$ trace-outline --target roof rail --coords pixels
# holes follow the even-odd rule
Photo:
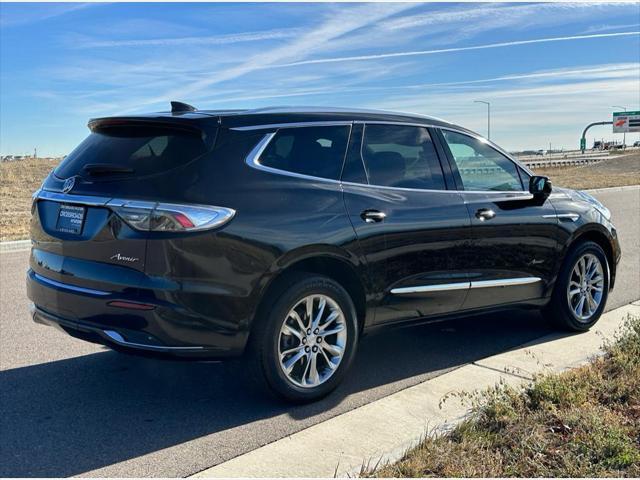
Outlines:
[[[196,108],[189,104],[177,101],[171,101],[171,112],[174,113],[192,112],[197,110]]]

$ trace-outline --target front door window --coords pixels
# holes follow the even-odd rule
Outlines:
[[[486,143],[470,136],[451,131],[443,130],[443,134],[456,165],[465,191],[522,191],[523,187],[516,164]]]

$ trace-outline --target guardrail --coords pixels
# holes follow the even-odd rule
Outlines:
[[[606,157],[598,156],[600,157],[584,158],[573,158],[549,160],[551,159],[532,161],[519,161],[529,168],[533,169],[540,168],[553,168],[594,164],[603,161]],[[486,175],[499,173],[503,171],[500,167],[469,166],[460,169],[461,173],[468,175]]]
[[[531,169],[542,168],[553,168],[583,165],[599,163],[605,159],[601,156],[596,158],[572,158],[552,160],[521,161],[524,165]]]

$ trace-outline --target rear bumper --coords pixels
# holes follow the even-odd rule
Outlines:
[[[70,335],[83,340],[104,345],[117,350],[149,356],[161,356],[177,358],[210,359],[221,359],[241,355],[246,341],[245,333],[239,330],[222,332],[202,319],[195,319],[181,308],[159,301],[148,311],[131,310],[108,305],[113,301],[140,301],[138,296],[79,287],[45,277],[29,269],[27,276],[27,294],[33,303],[32,318],[37,323],[58,327]]]

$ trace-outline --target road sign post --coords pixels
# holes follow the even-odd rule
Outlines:
[[[586,127],[583,131],[580,143],[582,153],[584,153],[586,148],[586,134],[589,129],[594,126],[603,125],[610,125],[614,122],[595,122],[586,126]]]

